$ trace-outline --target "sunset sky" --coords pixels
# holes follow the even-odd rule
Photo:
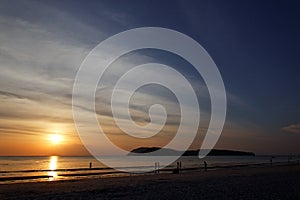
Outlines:
[[[76,73],[87,54],[99,43],[110,36],[129,29],[141,27],[163,27],[179,31],[189,36],[202,45],[214,60],[222,76],[226,90],[228,103],[226,123],[222,134],[215,148],[252,151],[258,154],[300,154],[300,11],[299,1],[140,1],[35,1],[1,0],[0,5],[0,155],[88,155],[77,134],[72,115],[72,90]],[[104,85],[98,87],[96,95],[96,104],[97,116],[107,135],[114,143],[127,150],[142,146],[164,146],[174,135],[178,127],[180,115],[176,98],[165,88],[150,86],[142,88],[136,93],[131,104],[132,119],[142,124],[148,121],[148,109],[150,105],[158,103],[164,105],[169,115],[166,125],[158,135],[148,139],[138,139],[127,136],[116,125],[112,117],[109,104],[113,85],[121,75],[134,66],[149,62],[158,62],[171,66],[186,76],[193,86],[197,94],[201,110],[201,120],[197,137],[190,148],[195,149],[199,148],[208,125],[210,113],[210,102],[207,89],[200,75],[184,60],[168,52],[147,49],[133,52],[123,56],[115,62],[107,72]],[[144,74],[156,74],[150,67]],[[166,79],[174,79],[170,74]],[[119,109],[123,113],[121,105]]]

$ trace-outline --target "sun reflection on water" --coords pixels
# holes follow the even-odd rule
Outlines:
[[[49,162],[49,170],[52,170],[48,172],[48,175],[52,177],[49,177],[50,182],[51,181],[55,180],[55,179],[57,176],[57,172],[55,171],[57,168],[57,163],[58,157],[56,156],[51,156]]]

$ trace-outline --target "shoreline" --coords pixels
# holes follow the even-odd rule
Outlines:
[[[168,173],[132,175],[117,177],[93,178],[92,177],[83,179],[54,181],[50,182],[32,182],[24,183],[0,184],[0,199],[17,199],[21,198],[28,199],[70,198],[75,199],[114,198],[122,199],[133,198],[141,199],[144,198],[165,198],[180,199],[188,195],[186,198],[196,199],[203,198],[222,198],[227,195],[227,199],[237,199],[241,198],[248,199],[258,198],[263,199],[288,199],[288,197],[295,199],[300,199],[300,164],[287,164],[285,165],[236,167],[232,168],[225,168],[216,170],[200,171],[187,171],[180,174],[172,174]],[[233,193],[236,189],[237,194]]]
[[[57,174],[56,177],[64,178],[65,177],[73,177],[74,179],[71,178],[64,181],[71,180],[75,180],[79,178],[84,179],[84,178],[88,179],[92,176],[100,176],[97,178],[106,178],[103,176],[107,175],[126,176],[146,174],[151,174],[155,173],[154,171],[145,173],[131,173],[119,171],[115,171],[115,170],[111,168],[106,167],[104,168],[75,168],[67,169],[45,170],[32,170],[10,171],[0,171],[0,173],[11,173],[46,172],[80,172],[81,173],[73,173]],[[4,184],[27,183],[24,181],[36,180],[35,182],[49,182],[49,180],[37,180],[39,179],[50,179],[55,177],[49,175],[43,174],[41,175],[19,176],[6,176],[0,177],[0,185]],[[275,163],[272,163],[272,165],[269,163],[256,163],[244,164],[224,165],[208,166],[207,169],[210,170],[217,170],[229,168],[259,167],[270,166],[298,165],[298,162],[279,162]],[[183,172],[200,171],[204,171],[204,167],[200,167],[181,168],[182,173]],[[159,170],[159,172],[164,173],[172,173],[174,168],[168,167]],[[64,179],[52,180],[55,181],[61,181]],[[16,182],[8,182],[10,181],[18,181]],[[17,182],[21,180],[23,182]]]

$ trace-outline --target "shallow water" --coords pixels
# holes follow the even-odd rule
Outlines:
[[[47,157],[0,157],[0,183],[27,182],[49,181],[62,180],[66,180],[87,177],[121,176],[129,175],[112,169],[108,168],[93,157],[70,157],[51,156]],[[270,163],[271,156],[209,156],[201,160],[195,156],[187,156],[179,158],[182,164],[182,168],[203,168],[204,159],[207,162],[209,167],[227,166],[242,165],[257,164]],[[152,164],[148,162],[139,160],[134,163],[118,163],[123,166],[131,166],[132,170],[137,170],[142,168],[150,171],[155,169],[154,163]],[[273,159],[273,163],[280,162],[287,162],[289,157],[281,156],[275,156]],[[112,156],[107,158],[116,162],[116,163],[120,162],[118,158]],[[175,167],[177,163],[173,163],[172,165],[164,167],[167,169],[171,169]],[[8,177],[19,177],[8,180],[7,181]],[[91,162],[92,164],[92,169],[88,169]],[[300,159],[295,157],[291,159],[293,160]]]

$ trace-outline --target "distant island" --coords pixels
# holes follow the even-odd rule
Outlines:
[[[138,147],[140,148],[133,149],[129,154],[129,155],[133,153],[143,154],[146,153],[154,152],[158,150],[164,150],[158,155],[167,156],[177,155],[180,153],[182,153],[182,152],[171,149],[156,147]],[[208,156],[255,156],[255,153],[251,152],[238,151],[234,150],[213,149],[212,149],[209,153]],[[199,154],[199,150],[188,150],[183,153],[183,157],[184,156],[196,156]]]

